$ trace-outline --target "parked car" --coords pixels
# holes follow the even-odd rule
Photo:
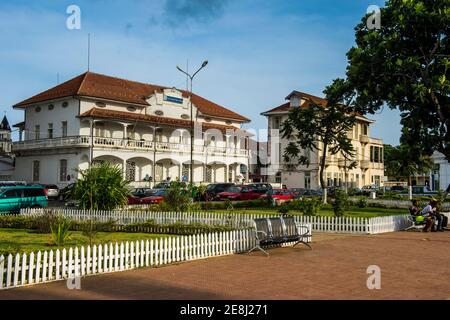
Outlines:
[[[302,194],[295,197],[297,199],[299,199],[311,197],[315,197],[322,196],[323,192],[321,189],[316,190],[312,189],[306,189]]]
[[[361,190],[362,195],[364,195],[369,196],[371,192],[377,192],[379,190],[379,186],[375,185],[365,185],[367,186],[363,186]]]
[[[142,188],[135,188],[131,193],[131,195],[140,198],[147,197],[152,195],[160,189]]]
[[[49,199],[54,199],[54,200],[58,199],[60,190],[59,189],[57,185],[51,184],[45,184],[47,185],[43,185],[44,189],[46,192]]]
[[[70,194],[73,189],[75,185],[75,183],[70,183],[65,187],[61,189],[60,188],[59,195],[59,199],[60,201],[71,200],[70,198],[71,196]]]
[[[438,193],[437,191],[433,191],[427,186],[412,186],[412,191],[413,195],[418,196],[433,196],[437,194]],[[408,193],[408,189],[405,189],[405,191],[401,193],[407,195]]]
[[[203,201],[205,200],[210,201],[218,200],[218,194],[225,191],[229,188],[236,185],[233,183],[216,183],[212,184],[209,184],[206,188],[205,195],[203,196],[198,198],[198,200]]]
[[[247,184],[246,186],[253,188],[254,191],[261,194],[261,195],[265,194],[269,191],[273,189],[271,185],[267,183],[255,183],[251,184]]]
[[[295,197],[295,195],[288,189],[272,189],[262,196],[261,198],[266,198],[271,197],[276,200],[288,201],[294,199]]]
[[[150,196],[141,198],[141,204],[158,204],[164,201],[167,194],[167,190],[165,189],[160,189],[155,192]]]
[[[230,186],[226,191],[218,193],[218,196],[219,200],[226,200],[228,199],[234,201],[249,200],[253,200],[258,199],[262,196],[252,188],[247,186]]]
[[[406,188],[402,186],[391,186],[389,190],[385,190],[387,191],[399,193],[407,192],[407,188]]]
[[[303,194],[306,190],[307,189],[301,188],[289,188],[291,189],[287,189],[295,196],[298,196]]]
[[[135,205],[152,204],[156,204],[160,203],[164,200],[167,193],[167,189],[159,189],[157,190],[152,190],[151,194],[147,196],[138,196],[131,194],[128,198],[128,205]]]
[[[0,188],[0,212],[19,213],[21,208],[44,208],[48,206],[48,198],[43,188],[39,186],[12,186],[10,187],[6,187]]]

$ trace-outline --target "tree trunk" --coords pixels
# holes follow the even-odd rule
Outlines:
[[[323,149],[322,152],[322,156],[320,160],[320,164],[319,173],[320,181],[323,192],[323,203],[326,204],[327,202],[327,184],[324,177],[325,165],[327,149],[327,144],[324,143]]]
[[[413,197],[412,192],[412,179],[410,175],[408,178],[408,188],[409,200],[412,200]]]

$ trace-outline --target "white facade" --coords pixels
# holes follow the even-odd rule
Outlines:
[[[370,125],[374,122],[364,117],[356,117],[355,127],[347,135],[351,140],[355,152],[354,159],[347,160],[340,154],[334,155],[328,154],[326,159],[325,178],[328,186],[344,186],[361,188],[366,185],[382,185],[384,178],[383,140],[370,137]],[[268,153],[270,161],[267,172],[269,182],[282,184],[289,188],[317,189],[320,187],[319,166],[321,151],[309,152],[302,151],[303,155],[309,157],[310,165],[292,165],[285,163],[283,157],[284,151],[289,141],[281,137],[280,130],[284,121],[288,118],[289,108],[303,106],[305,100],[298,95],[288,96],[289,103],[264,113],[268,120],[269,139],[268,144]],[[353,162],[357,165],[354,169],[349,167]]]
[[[446,189],[450,187],[450,163],[446,160],[444,155],[442,153],[436,152],[435,152],[432,157],[434,163],[438,165],[438,179],[439,183],[438,184],[437,189],[442,190],[448,190]]]
[[[107,161],[122,168],[124,177],[137,185],[149,183],[144,181],[151,177],[154,182],[179,179],[185,181],[189,180],[190,154],[190,140],[189,127],[186,122],[190,124],[190,100],[177,89],[165,89],[160,92],[156,92],[146,99],[148,106],[90,97],[73,96],[43,101],[20,107],[25,111],[25,121],[21,129],[21,141],[13,143],[13,151],[16,155],[16,169],[14,175],[15,180],[42,183],[53,183],[63,187],[79,177],[79,171],[88,168],[90,164],[100,161]],[[249,161],[248,138],[240,128],[242,121],[202,114],[194,103],[193,112],[195,122],[193,163],[194,183],[211,182],[241,181],[247,178]]]

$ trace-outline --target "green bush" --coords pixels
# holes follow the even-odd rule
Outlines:
[[[112,210],[127,204],[130,188],[128,182],[123,180],[122,173],[123,175],[122,169],[118,166],[113,166],[107,162],[99,164],[93,164],[89,169],[79,171],[81,177],[76,183],[71,193],[72,197],[79,202],[80,209],[103,210]]]
[[[312,198],[306,198],[302,200],[294,200],[289,203],[290,207],[294,210],[296,210],[302,213],[303,215],[308,216],[315,216],[322,206],[322,202],[320,198],[314,197]]]
[[[58,246],[63,246],[65,242],[70,236],[71,221],[61,216],[58,216],[55,220],[51,222],[50,227],[53,243]]]
[[[161,204],[163,211],[167,211],[184,212],[188,210],[191,203],[191,192],[193,191],[188,188],[185,183],[177,181],[173,181],[168,189],[164,200]]]
[[[278,210],[277,209],[278,213],[279,213],[283,215],[286,215],[289,211],[289,205],[287,204],[282,204]]]
[[[343,190],[337,189],[336,188],[335,194],[335,198],[332,204],[333,210],[336,217],[339,217],[344,215],[345,211],[349,211],[349,205],[348,196]]]
[[[366,208],[368,206],[367,199],[365,198],[359,198],[356,203],[356,206],[359,208]]]

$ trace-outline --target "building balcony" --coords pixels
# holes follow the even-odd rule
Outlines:
[[[360,142],[366,144],[370,142],[370,140],[369,136],[365,135],[360,135]]]
[[[116,138],[93,137],[93,148],[122,149],[133,151],[145,151],[170,152],[189,153],[191,149],[189,144],[162,142]],[[49,139],[31,140],[14,142],[12,148],[14,152],[60,148],[74,147],[89,148],[91,145],[91,137],[87,136],[73,136],[71,137],[64,137]],[[249,157],[249,150],[242,149],[223,147],[196,145],[194,143],[194,153],[199,154],[205,154],[219,156],[236,156]]]
[[[370,161],[368,160],[362,160],[361,162],[360,160],[360,165],[361,169],[366,170],[370,168]]]

